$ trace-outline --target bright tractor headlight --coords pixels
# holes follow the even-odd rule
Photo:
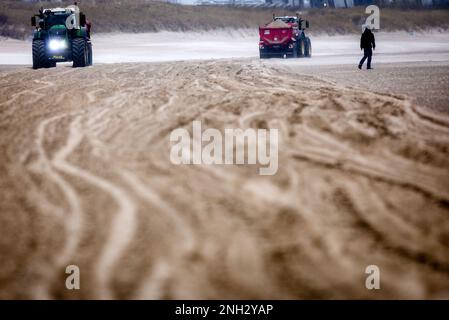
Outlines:
[[[67,44],[65,40],[55,39],[50,40],[50,41],[48,46],[50,50],[55,51],[62,50],[67,48]]]

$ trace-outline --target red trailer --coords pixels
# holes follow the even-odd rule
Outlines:
[[[260,58],[279,57],[311,57],[312,51],[310,38],[305,35],[305,28],[309,28],[309,23],[296,16],[284,16],[280,17],[273,17],[273,21],[263,26],[259,26],[259,34],[260,38],[259,45]]]

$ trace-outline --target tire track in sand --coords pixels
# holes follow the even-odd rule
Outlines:
[[[45,135],[47,126],[51,123],[69,115],[59,115],[40,122],[37,129],[36,143],[38,155],[38,160],[30,165],[30,170],[40,173],[50,179],[59,187],[68,203],[70,208],[70,213],[67,215],[62,213],[57,216],[65,220],[64,224],[66,236],[66,241],[63,249],[55,257],[54,265],[51,270],[58,270],[65,267],[69,262],[70,259],[74,254],[80,242],[82,233],[83,213],[81,202],[77,193],[73,187],[52,168],[58,165],[54,163],[54,159],[49,159],[44,146]],[[76,141],[72,141],[65,145],[62,149],[58,151],[59,156],[58,159],[60,162],[64,162],[66,157],[71,153],[76,146]],[[36,299],[46,299],[50,298],[49,287],[51,282],[48,281],[37,289]],[[57,272],[48,272],[48,278],[54,278]]]
[[[178,248],[180,252],[177,252],[177,260],[182,261],[192,254],[197,246],[197,242],[190,224],[188,220],[179,212],[162,199],[157,193],[148,186],[141,182],[139,178],[129,171],[121,171],[120,175],[125,182],[127,182],[134,192],[150,204],[155,206],[168,216],[175,226],[182,239]],[[135,299],[157,299],[163,298],[164,290],[164,284],[168,281],[173,270],[165,259],[159,259],[152,268],[148,271],[148,275],[143,279],[141,284],[136,293]],[[175,264],[172,260],[171,264]]]
[[[99,299],[109,299],[113,298],[112,291],[109,286],[109,282],[112,277],[114,267],[120,259],[123,253],[132,239],[136,229],[136,207],[131,198],[125,190],[107,180],[100,177],[69,163],[65,159],[69,153],[73,151],[81,142],[83,138],[80,123],[81,118],[79,117],[70,123],[69,137],[65,148],[55,155],[54,163],[55,167],[64,172],[82,179],[100,189],[110,194],[119,207],[117,212],[112,220],[111,226],[108,237],[98,260],[95,273],[98,284],[98,295]]]

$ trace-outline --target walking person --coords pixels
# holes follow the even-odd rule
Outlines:
[[[360,46],[361,50],[364,50],[364,55],[360,62],[358,66],[359,69],[362,69],[362,67],[366,59],[368,59],[367,64],[367,69],[372,69],[371,67],[371,63],[373,50],[375,50],[375,40],[374,35],[368,27],[366,27],[361,37]]]

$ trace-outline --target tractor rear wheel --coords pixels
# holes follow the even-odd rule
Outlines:
[[[310,38],[306,38],[305,44],[306,42],[305,49],[305,55],[304,53],[305,57],[306,57],[310,58],[312,55],[312,48]]]
[[[297,56],[300,57],[304,57],[305,51],[305,39],[301,38],[297,41]]]
[[[49,67],[49,63],[46,55],[45,46],[45,41],[41,40],[34,40],[32,44],[33,67],[33,69],[37,69],[47,67]]]
[[[89,42],[88,45],[88,61],[87,65],[90,66],[94,65],[93,64],[93,58],[92,43]]]
[[[88,47],[84,38],[76,38],[72,40],[72,53],[73,67],[75,68],[80,67],[84,67],[89,64],[88,63]]]

